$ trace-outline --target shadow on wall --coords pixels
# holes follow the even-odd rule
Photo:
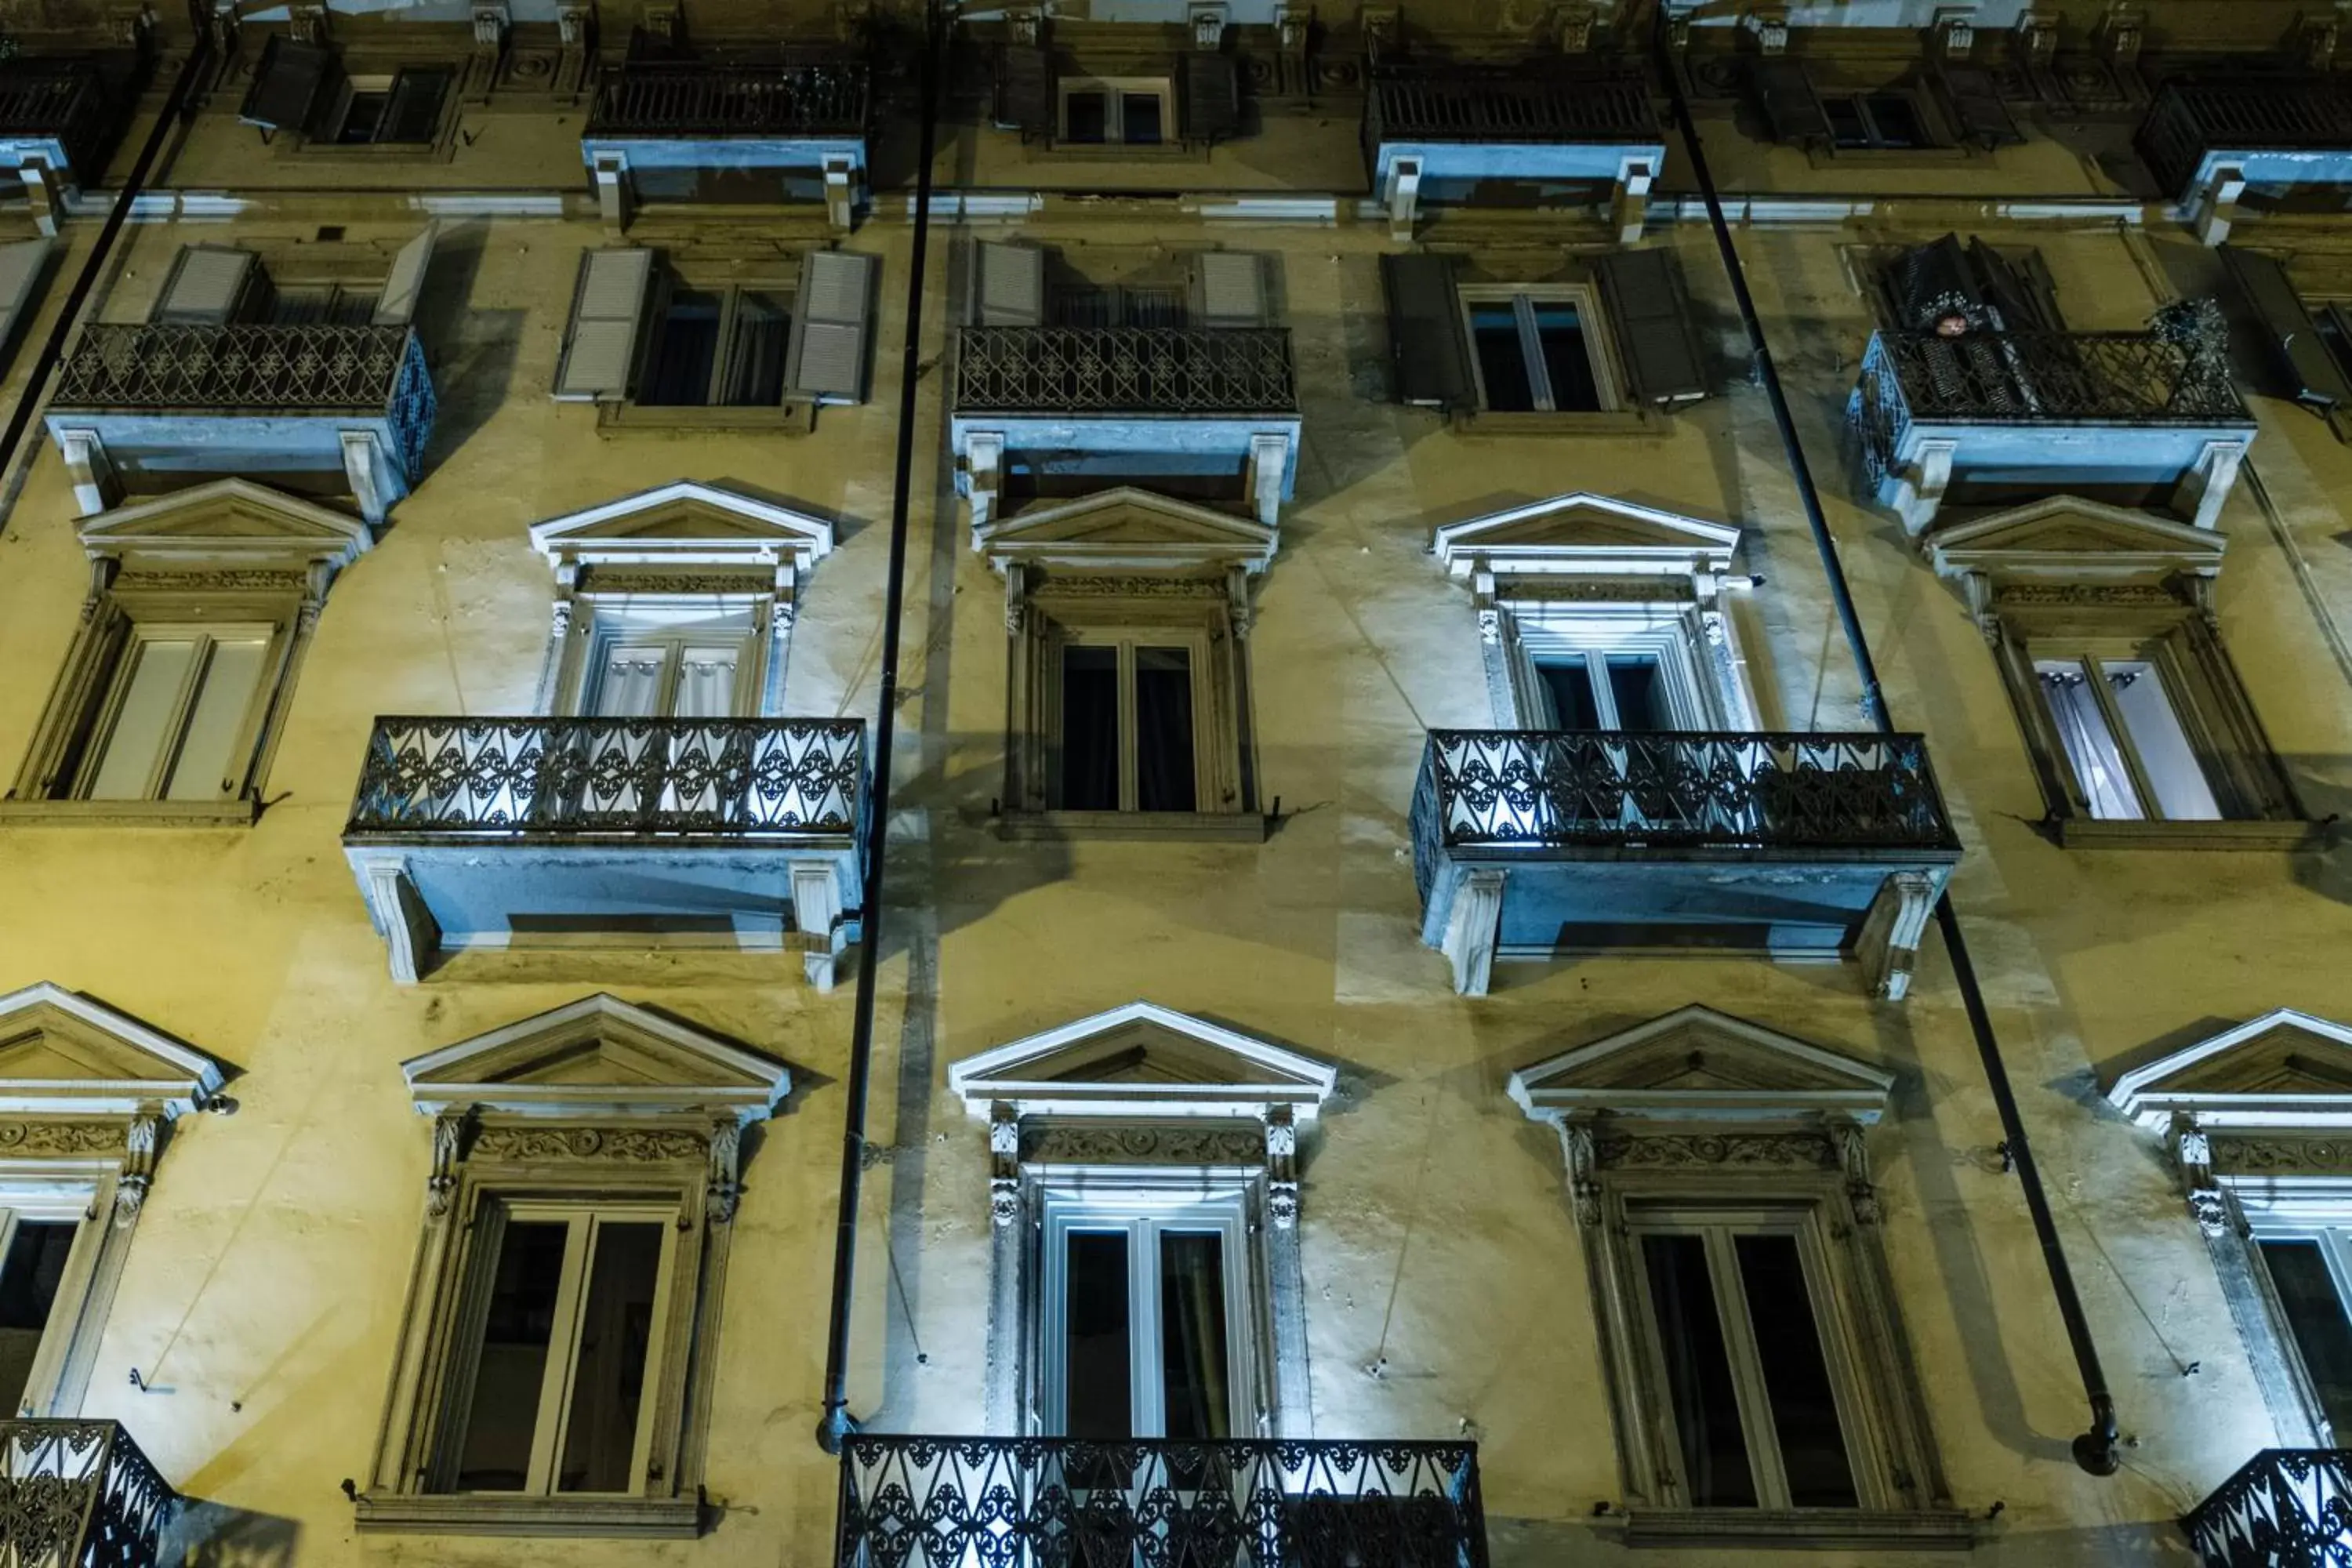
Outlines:
[[[419,302],[415,327],[425,349],[437,400],[436,424],[424,463],[427,473],[438,467],[498,411],[509,397],[527,313],[520,309],[475,310],[467,308],[490,238],[488,224],[469,223],[441,231]]]
[[[2337,903],[2352,904],[2352,841],[2346,821],[2352,818],[2352,757],[2282,752],[2278,758],[2304,813],[2317,827],[2314,847],[2292,855],[2294,879],[2299,884]]]
[[[165,1536],[161,1560],[183,1563],[184,1568],[294,1568],[302,1528],[297,1521],[205,1501],[191,1501],[178,1516]]]

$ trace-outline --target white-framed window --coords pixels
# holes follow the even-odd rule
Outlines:
[[[2327,1425],[2321,1440],[2340,1445],[2352,1431],[2352,1202],[2325,1213],[2298,1212],[2309,1205],[2245,1204],[2250,1241],[2282,1351],[2311,1409]]]
[[[85,1217],[92,1198],[88,1191],[58,1185],[0,1194],[0,1415],[34,1414],[46,1410],[46,1392],[56,1384],[97,1246]]]
[[[1061,810],[1193,812],[1208,795],[1202,772],[1211,749],[1204,729],[1212,706],[1202,688],[1210,667],[1208,634],[1200,627],[1079,627],[1062,628],[1055,657],[1050,806]]]
[[[2159,645],[2100,651],[2091,648],[2060,657],[2055,651],[2035,647],[2032,665],[2037,689],[2062,747],[2067,766],[2092,818],[2107,820],[2210,821],[2225,816],[2182,721],[2186,695],[2179,676],[2168,673],[2165,651]]]
[[[1479,407],[1493,412],[1599,412],[1622,406],[1602,328],[1595,289],[1580,283],[1524,286],[1464,284],[1456,289]]]
[[[599,717],[720,718],[755,713],[760,706],[758,683],[763,668],[761,616],[758,606],[685,597],[665,604],[642,595],[626,608],[592,607],[591,628],[579,698],[579,711]]]
[[[703,282],[675,277],[667,280],[652,319],[646,362],[634,402],[648,406],[773,406],[782,402],[793,308],[792,285],[782,279],[750,282]]]
[[[1708,638],[1706,613],[1693,602],[1670,600],[1605,605],[1502,600],[1496,611],[1501,625],[1497,721],[1528,730],[1634,732],[1694,731],[1754,728],[1754,719],[1727,626],[1719,650]]]
[[[112,664],[77,782],[76,797],[97,800],[225,801],[244,790],[282,627],[263,623],[213,625],[163,622],[133,624]]]
[[[1156,145],[1174,140],[1176,133],[1172,82],[1167,78],[1069,78],[1057,82],[1059,142],[1074,144]]]

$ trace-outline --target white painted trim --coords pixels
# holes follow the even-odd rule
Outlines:
[[[1695,1004],[1511,1073],[1505,1090],[1531,1120],[1556,1123],[1573,1111],[1602,1111],[1647,1119],[1709,1121],[1817,1120],[1824,1116],[1846,1116],[1866,1126],[1882,1117],[1895,1075],[1843,1055]],[[1693,1026],[1832,1074],[1848,1087],[1808,1089],[1662,1089],[1551,1088],[1550,1081],[1570,1077],[1661,1037]]]
[[[530,525],[529,531],[533,548],[559,568],[568,564],[781,564],[787,561],[803,572],[834,549],[834,530],[830,521],[716,486],[681,479]],[[590,531],[602,525],[679,504],[699,506],[772,531],[772,539],[745,538],[716,533],[705,538],[595,536]]]
[[[1029,1037],[997,1046],[950,1065],[947,1082],[972,1115],[986,1120],[996,1103],[1011,1103],[1021,1116],[1257,1119],[1272,1105],[1288,1105],[1300,1123],[1311,1121],[1337,1087],[1337,1069],[1328,1064],[1155,1004],[1139,1000]],[[1136,1023],[1146,1023],[1202,1044],[1265,1072],[1265,1078],[1208,1083],[1096,1083],[1023,1074],[1053,1055]]]
[[[1012,518],[991,515],[972,528],[973,545],[1000,574],[1013,562],[1047,566],[1063,565],[1106,572],[1234,563],[1252,573],[1262,572],[1271,562],[1278,542],[1278,531],[1271,525],[1183,501],[1137,486],[1118,486],[1057,504],[1028,509]],[[1206,539],[1112,542],[1037,536],[1121,508],[1168,520],[1176,528],[1206,531]]]
[[[161,1103],[168,1115],[188,1114],[219,1091],[225,1080],[222,1068],[209,1057],[116,1011],[47,981],[0,996],[0,1035],[5,1035],[10,1019],[47,1006],[65,1013],[120,1044],[178,1070],[175,1076],[136,1079],[0,1079],[0,1113],[138,1115],[142,1106]]]
[[[401,1067],[416,1109],[428,1116],[467,1106],[515,1115],[557,1118],[604,1115],[653,1115],[692,1110],[731,1110],[747,1117],[765,1116],[790,1093],[790,1071],[779,1062],[732,1047],[699,1030],[601,993],[404,1062]],[[736,1077],[735,1083],[617,1085],[462,1080],[452,1069],[537,1038],[569,1038],[582,1024],[612,1026],[646,1037]]]
[[[1742,532],[1737,525],[1714,522],[1588,491],[1575,491],[1435,529],[1431,550],[1450,576],[1467,577],[1476,569],[1503,574],[1726,573]],[[1639,545],[1622,543],[1570,544],[1484,543],[1488,536],[1536,520],[1591,510],[1686,539],[1689,542]],[[1573,531],[1572,520],[1561,527]]]
[[[320,563],[339,570],[371,547],[373,535],[366,524],[343,513],[240,478],[226,478],[85,517],[77,527],[84,552],[92,559],[120,558],[131,553],[157,559],[181,557],[219,564],[234,560],[306,565]],[[268,535],[173,531],[155,526],[172,519],[202,515],[242,503],[289,524],[285,532]]]
[[[2352,1093],[2264,1093],[2221,1089],[2168,1090],[2164,1084],[2191,1068],[2284,1026],[2352,1049],[2352,1028],[2293,1008],[2281,1007],[2121,1075],[2106,1094],[2111,1104],[2147,1131],[2168,1131],[2175,1116],[2187,1114],[2203,1128],[2289,1128],[2332,1129],[2352,1127]]]

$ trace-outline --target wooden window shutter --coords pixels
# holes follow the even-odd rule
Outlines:
[[[1953,126],[1962,139],[1988,149],[2024,141],[2000,95],[1994,73],[1981,67],[1947,63],[1937,69],[1936,79]]]
[[[1051,135],[1055,123],[1055,75],[1047,50],[1037,46],[1007,45],[1003,50],[998,69],[996,120],[1000,125],[1016,127],[1025,134]]]
[[[1801,63],[1784,58],[1765,58],[1755,61],[1752,79],[1773,139],[1787,143],[1827,145],[1833,140],[1828,119],[1809,76]]]
[[[0,245],[0,353],[4,353],[13,342],[23,321],[55,243],[52,237],[44,237]]]
[[[1193,273],[1194,307],[1197,325],[1213,328],[1256,327],[1265,324],[1268,313],[1264,260],[1255,253],[1207,252],[1196,257]]]
[[[342,74],[331,47],[299,42],[283,35],[272,35],[266,44],[238,117],[246,122],[274,131],[311,132],[318,110],[331,99],[331,89]]]
[[[1705,396],[1711,390],[1700,345],[1690,322],[1690,307],[1672,253],[1652,249],[1618,252],[1601,259],[1598,268],[1605,300],[1635,398],[1651,403],[1678,402]]]
[[[653,271],[653,251],[640,247],[584,251],[555,394],[558,399],[582,401],[625,399],[632,386]]]
[[[1449,256],[1412,253],[1382,255],[1381,261],[1388,300],[1391,359],[1395,369],[1397,399],[1405,404],[1450,409],[1473,405],[1475,397],[1454,284],[1455,260]]]
[[[1037,326],[1043,324],[1045,309],[1045,252],[1029,245],[982,241],[975,247],[972,309],[975,323],[985,326]]]
[[[221,325],[241,319],[262,283],[261,268],[255,253],[233,247],[211,246],[184,246],[150,318],[160,324]]]
[[[437,236],[437,224],[428,223],[421,233],[397,253],[371,319],[373,325],[407,326],[413,322],[425,278],[430,263]]]
[[[2310,314],[2279,261],[2264,254],[2223,244],[2220,248],[2222,262],[2256,318],[2264,339],[2275,346],[2276,357],[2285,368],[2294,396],[2302,403],[2326,410],[2352,405],[2352,388],[2325,343]]]
[[[1240,127],[1240,92],[1237,59],[1222,52],[1192,51],[1183,56],[1184,135],[1188,141],[1210,143],[1234,136]]]
[[[2054,284],[2038,251],[2028,251],[2015,263],[1979,239],[1970,240],[1967,258],[1978,279],[1983,300],[2000,312],[2004,331],[2061,332],[2065,329],[2056,303]]]
[[[856,403],[864,400],[864,379],[871,296],[877,263],[875,257],[819,249],[805,255],[787,353],[786,382],[790,392],[824,402]]]

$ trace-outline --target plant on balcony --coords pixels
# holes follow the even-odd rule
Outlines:
[[[2179,400],[2194,403],[2224,400],[2232,395],[2228,357],[2229,328],[2219,303],[2210,297],[2173,301],[2159,307],[2149,318],[2149,331],[2157,340],[2181,349],[2185,356],[2176,395]]]

